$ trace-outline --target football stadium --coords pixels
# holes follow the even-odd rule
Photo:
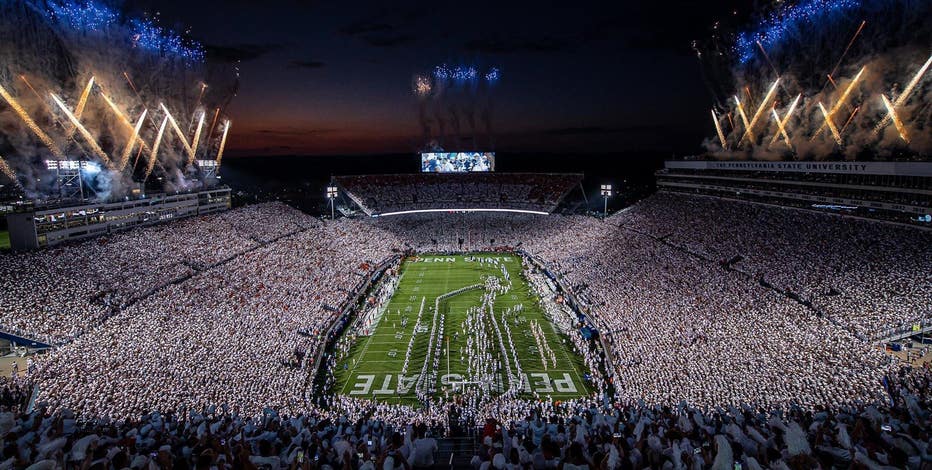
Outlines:
[[[932,469],[932,253],[932,3],[896,0],[808,0],[664,5],[583,3],[565,6],[477,4],[474,9],[403,1],[388,10],[377,2],[330,4],[116,0],[7,0],[0,7],[0,469],[475,469]],[[466,25],[426,39],[423,31]]]
[[[520,256],[489,253],[451,256],[425,254],[406,261],[393,292],[386,290],[383,295],[390,298],[386,304],[373,309],[371,317],[360,318],[362,338],[344,340],[345,355],[336,356],[337,365],[342,362],[344,372],[337,376],[340,394],[370,398],[397,398],[399,403],[419,393],[457,393],[470,387],[489,388],[489,392],[532,395],[549,394],[562,400],[587,396],[582,361],[566,344],[566,338],[574,332],[573,324],[578,320],[572,312],[564,312],[555,303],[551,308],[552,317],[546,316],[541,306],[542,299],[519,274],[522,268]],[[496,358],[482,364],[466,361],[474,348]],[[497,307],[503,313],[483,318],[480,309]],[[484,294],[484,288],[498,283],[495,297]],[[405,376],[410,370],[412,377],[420,371],[410,364],[424,364],[416,381]],[[509,347],[499,350],[495,342],[499,339]],[[431,343],[427,332],[436,332]],[[407,349],[398,348],[399,343],[408,345]],[[511,272],[515,272],[516,280],[511,280]]]

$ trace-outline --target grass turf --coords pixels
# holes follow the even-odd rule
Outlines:
[[[9,232],[4,230],[0,230],[0,251],[10,249],[10,241]]]
[[[469,257],[497,257],[509,272],[512,283],[512,289],[495,300],[495,313],[500,325],[503,320],[502,312],[507,308],[523,303],[523,311],[504,318],[509,324],[518,359],[527,378],[526,388],[542,397],[550,396],[556,399],[570,399],[591,394],[584,377],[585,367],[581,359],[573,350],[572,344],[545,316],[539,304],[539,298],[521,274],[522,269],[521,258],[513,254],[487,253],[468,255],[424,255],[404,261],[401,266],[399,284],[379,322],[371,327],[371,335],[358,337],[347,356],[338,362],[333,372],[336,379],[336,393],[359,398],[372,398],[393,403],[415,403],[414,386],[405,393],[404,385],[413,383],[413,377],[420,373],[426,356],[433,313],[430,309],[438,296],[462,287],[483,283],[482,275],[502,276],[500,270],[489,264],[467,261]],[[461,356],[465,356],[466,338],[462,331],[467,308],[480,305],[483,290],[471,290],[440,302],[440,311],[445,312],[444,342],[449,341],[449,359],[444,343],[441,354],[438,390],[451,389],[448,382],[466,379],[466,364],[461,362]],[[546,341],[556,355],[556,367],[549,360],[545,370],[529,325],[535,319],[542,328]],[[421,321],[428,329],[416,335],[408,370],[399,394],[399,377],[408,345],[414,330],[422,299],[425,305]],[[504,360],[496,347],[493,352],[499,360]],[[503,369],[499,374],[503,382],[507,383]],[[454,377],[443,378],[448,372],[462,377]],[[407,317],[407,325],[402,327],[402,317]],[[526,391],[525,396],[532,399],[533,394]],[[494,329],[488,333],[495,338]]]

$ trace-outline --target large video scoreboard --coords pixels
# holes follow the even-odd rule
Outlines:
[[[427,173],[448,173],[471,172],[487,172],[494,171],[495,160],[495,156],[494,152],[430,152],[432,153],[421,153],[421,171]]]

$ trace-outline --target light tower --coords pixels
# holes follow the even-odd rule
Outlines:
[[[335,204],[335,200],[338,194],[338,190],[336,186],[328,186],[327,189],[326,197],[329,199],[331,207],[331,220],[335,220],[335,210],[334,208]]]
[[[210,186],[216,183],[220,179],[219,170],[219,166],[215,160],[208,160],[196,160],[197,167],[200,171],[202,181],[205,186]]]
[[[59,193],[59,199],[78,199],[83,201],[85,198],[85,184],[84,180],[85,174],[90,175],[95,175],[101,171],[100,165],[93,161],[79,160],[50,160],[45,161],[47,170],[54,171]],[[93,188],[87,187],[90,192]]]
[[[603,214],[603,220],[607,215],[607,202],[610,197],[612,197],[612,184],[602,184],[601,187],[601,195],[604,201]]]

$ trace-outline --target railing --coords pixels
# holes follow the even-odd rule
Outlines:
[[[35,409],[35,405],[39,392],[39,386],[35,385],[29,399],[26,409],[26,414],[28,415],[32,413]]]
[[[522,249],[514,251],[531,262],[545,273],[554,283],[560,290],[570,307],[578,316],[582,317],[587,324],[600,332],[611,331],[605,327],[600,322],[596,322],[591,316],[580,308],[581,303],[579,303],[574,293],[564,285],[557,275],[551,272],[544,262]],[[606,358],[602,362],[607,378],[613,379],[617,376],[612,359],[612,353],[610,345],[607,343],[603,334],[599,334],[599,343]]]
[[[381,262],[372,270],[354,291],[344,304],[342,309],[340,315],[336,316],[327,328],[323,335],[326,339],[317,349],[316,353],[307,357],[314,357],[314,362],[308,376],[311,381],[318,375],[323,356],[340,331],[337,331],[338,327],[348,324],[346,320],[361,297],[366,293],[374,279],[380,275],[393,264],[401,259],[402,255],[398,254],[389,257]]]
[[[46,343],[45,340],[40,341],[27,335],[29,334],[17,332],[7,328],[0,328],[0,339],[8,340],[12,343],[34,349],[47,349],[53,346],[52,342]]]
[[[874,343],[881,343],[893,341],[921,334],[932,330],[932,320],[928,319],[923,319],[917,324],[912,324],[894,328],[890,328],[875,334],[871,338]]]

